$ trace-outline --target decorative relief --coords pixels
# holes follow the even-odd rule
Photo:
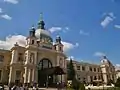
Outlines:
[[[30,63],[34,63],[34,53],[31,53],[30,56]]]

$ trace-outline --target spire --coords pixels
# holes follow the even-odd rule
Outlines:
[[[31,28],[30,27],[29,35],[33,37],[35,36],[35,28],[33,24]]]
[[[38,29],[45,29],[44,26],[45,24],[43,20],[43,16],[41,12],[40,16],[40,20],[38,22]]]

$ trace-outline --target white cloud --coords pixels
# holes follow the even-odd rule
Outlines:
[[[114,27],[118,29],[120,29],[120,25],[115,25]]]
[[[105,17],[105,19],[101,22],[101,26],[104,28],[111,22],[114,20],[110,17],[109,16]]]
[[[4,39],[6,40],[0,40],[0,48],[3,49],[10,49],[16,42],[21,46],[25,46],[26,42],[26,37],[22,35],[12,35],[8,36]],[[79,46],[79,44],[78,43],[74,44],[68,42],[62,41],[62,43],[64,46],[63,50],[65,51],[63,52],[67,52]]]
[[[117,67],[120,67],[120,64],[116,64]]]
[[[4,0],[4,2],[12,3],[13,4],[17,4],[18,2],[18,0]]]
[[[1,15],[1,17],[7,20],[11,20],[13,18],[6,14],[3,15]]]
[[[53,27],[48,30],[52,33],[57,32],[62,30],[62,28],[60,27]]]
[[[83,35],[88,36],[90,34],[87,32],[82,31],[84,30],[80,30],[79,34],[80,32],[80,35]]]
[[[63,27],[52,27],[48,30],[52,33],[57,32],[63,31],[61,32],[67,33],[65,32],[69,31],[69,27],[61,28]]]
[[[64,52],[67,52],[79,46],[79,44],[78,43],[74,44],[67,42],[62,41],[62,44],[65,46],[63,48]]]
[[[0,9],[0,13],[4,12],[3,11],[1,7]]]
[[[65,27],[63,30],[64,34],[65,33],[69,31],[69,27]]]
[[[72,59],[73,61],[75,59],[74,56],[68,56],[67,59],[68,60]]]
[[[120,70],[120,64],[116,64],[115,67],[116,70]]]
[[[78,47],[79,45],[79,43],[76,43],[75,46]]]
[[[110,24],[116,17],[115,18],[114,13],[111,12],[107,14],[105,12],[104,16],[105,14],[105,17],[103,21],[101,21],[101,26],[104,28]]]
[[[94,56],[96,56],[100,57],[106,55],[102,52],[96,52],[95,51]]]
[[[0,40],[0,48],[3,49],[10,49],[17,41],[19,45],[24,46],[25,46],[26,41],[26,37],[22,35],[9,35],[11,36],[7,36],[5,40]]]
[[[69,27],[65,27],[66,30],[69,30]]]

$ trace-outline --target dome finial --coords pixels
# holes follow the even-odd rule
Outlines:
[[[45,24],[43,20],[43,15],[44,14],[40,13],[40,19],[38,23],[38,29],[44,29],[42,30],[46,29],[44,27]]]
[[[43,21],[43,13],[41,11],[40,16],[40,21]]]
[[[31,30],[35,30],[34,24],[33,26],[32,24]]]
[[[61,38],[59,34],[56,36],[56,43],[62,44],[61,43]]]
[[[103,59],[107,59],[106,55],[103,55]]]

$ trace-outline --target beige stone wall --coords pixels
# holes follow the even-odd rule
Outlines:
[[[73,63],[76,73],[76,77],[79,81],[83,82],[84,80],[86,83],[90,83],[91,82],[91,78],[92,76],[92,81],[94,81],[96,76],[96,80],[102,80],[101,79],[101,73],[100,66],[98,65],[87,63],[81,62],[73,61],[74,65]],[[90,72],[90,67],[92,69]],[[84,68],[84,69],[83,70],[83,68]],[[94,71],[94,69],[95,69],[95,70]],[[99,69],[99,70],[98,71],[98,69]]]
[[[116,75],[115,68],[110,61],[105,59],[103,63],[102,61],[100,68],[101,66],[101,70],[103,78],[105,84],[109,83],[110,81],[111,80],[115,82],[116,80]]]
[[[9,69],[9,65],[11,57],[11,52],[7,50],[0,50],[0,55],[4,56],[3,61],[0,61],[0,66],[1,74],[1,78],[0,82],[6,83],[7,82],[8,82]]]
[[[117,70],[116,73],[116,78],[119,78],[120,76],[120,70]]]

